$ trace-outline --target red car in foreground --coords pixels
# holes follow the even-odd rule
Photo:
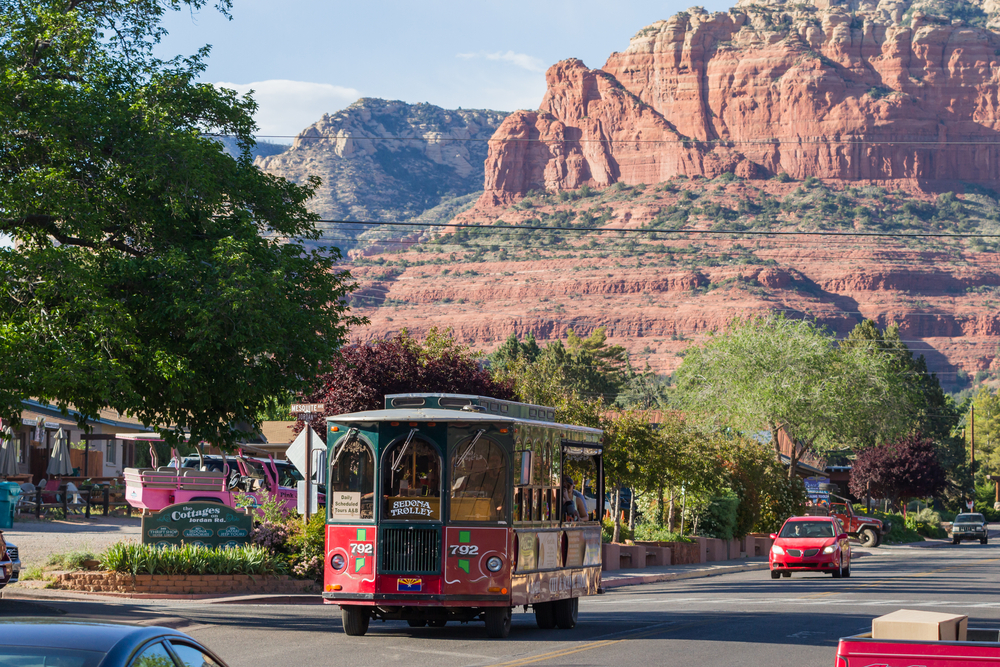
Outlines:
[[[834,578],[849,577],[851,552],[848,537],[838,520],[833,517],[801,516],[787,519],[779,533],[770,535],[774,542],[769,553],[769,563],[772,580],[782,576],[790,577],[792,572],[816,572],[831,573]]]

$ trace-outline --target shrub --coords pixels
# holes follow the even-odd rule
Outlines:
[[[737,523],[737,511],[739,503],[739,497],[733,492],[728,490],[725,494],[712,498],[705,512],[701,517],[699,526],[700,532],[706,536],[729,540],[733,539]]]
[[[195,545],[172,546],[164,548],[132,542],[120,542],[108,548],[99,558],[101,569],[134,575],[141,574],[160,575],[205,574],[222,575],[226,574],[265,575],[283,574],[286,570],[285,564],[280,557],[257,545],[248,545],[227,549],[213,549]]]
[[[613,538],[614,524],[613,520],[609,519],[602,520],[602,542],[607,543],[611,543]],[[629,540],[633,540],[634,536],[628,527],[627,523],[623,522],[620,528],[620,534],[619,539],[623,542]]]
[[[83,569],[85,561],[92,560],[97,560],[97,556],[91,552],[83,550],[79,550],[70,552],[50,555],[47,561],[48,566],[64,570],[76,570]]]
[[[688,543],[693,541],[689,538],[678,533],[670,532],[666,526],[659,527],[652,523],[641,523],[636,526],[634,533],[634,539],[638,541],[665,542],[679,542]]]

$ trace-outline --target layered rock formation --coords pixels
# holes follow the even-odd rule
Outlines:
[[[927,14],[907,1],[832,3],[816,0],[812,3],[741,4],[729,12],[708,14],[698,7],[640,30],[624,52],[612,54],[602,69],[592,70],[576,59],[559,62],[547,71],[548,90],[537,112],[516,112],[506,119],[489,144],[483,205],[509,203],[531,189],[563,190],[614,183],[658,183],[677,175],[713,177],[726,172],[750,178],[778,175],[872,182],[906,182],[923,188],[950,187],[957,181],[995,185],[1000,177],[1000,34],[945,16]],[[977,23],[996,20],[995,7],[956,2],[946,7]],[[924,3],[925,10],[945,5]]]
[[[503,112],[484,110],[448,110],[432,105],[364,98],[338,113],[325,115],[298,135],[289,149],[277,155],[258,157],[255,162],[262,170],[304,185],[310,176],[319,176],[323,181],[309,207],[326,219],[407,220],[439,205],[444,200],[481,190],[484,176],[483,164],[487,151],[486,142],[507,115]],[[343,237],[345,230],[337,228],[335,236]]]

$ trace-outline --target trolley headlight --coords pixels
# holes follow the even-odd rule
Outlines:
[[[776,555],[780,555],[784,554],[784,551],[782,547],[778,545],[773,545],[771,549],[772,553]]]
[[[331,556],[330,561],[331,568],[335,571],[340,571],[344,569],[346,565],[346,560],[344,556],[340,553],[336,553]]]
[[[486,561],[487,569],[492,572],[498,572],[503,566],[503,562],[498,556],[493,556]]]

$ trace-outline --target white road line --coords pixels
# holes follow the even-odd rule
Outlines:
[[[494,660],[496,656],[487,656],[479,654],[464,653],[458,652],[423,649],[417,649],[409,647],[399,646],[378,647],[382,651],[392,651],[409,652],[447,656],[473,658],[481,660]]]

